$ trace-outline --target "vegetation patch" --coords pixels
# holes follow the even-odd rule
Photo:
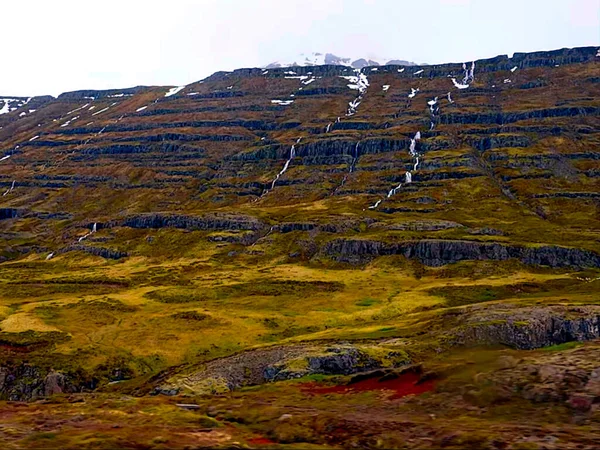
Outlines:
[[[355,303],[357,305],[355,306],[367,307],[372,306],[376,304],[380,303],[380,301],[376,299],[370,298],[364,298]]]
[[[53,332],[40,332],[28,330],[20,333],[14,333],[0,332],[0,346],[27,347],[37,348],[40,347],[47,347],[68,341],[70,337],[67,333],[51,331]]]
[[[568,278],[552,280],[542,283],[531,282],[497,286],[489,285],[473,285],[451,286],[432,288],[427,291],[430,295],[439,296],[445,298],[448,306],[458,306],[517,297],[527,297],[550,292],[558,292],[571,291],[575,285],[581,285],[580,281]]]
[[[207,290],[195,289],[189,289],[185,288],[181,289],[163,289],[150,291],[144,294],[146,298],[163,303],[171,303],[175,304],[184,303],[200,302],[208,300],[212,297]]]
[[[184,311],[171,315],[172,318],[187,321],[195,321],[199,322],[204,321],[211,318],[211,316],[206,314],[200,313],[196,311]]]

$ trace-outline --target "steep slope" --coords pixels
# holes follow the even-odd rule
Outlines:
[[[97,222],[112,222],[119,217],[150,212],[189,214],[211,211],[232,212],[261,219],[262,229],[283,222],[301,222],[300,228],[328,224],[337,230],[349,221],[369,221],[369,237],[396,238],[411,234],[401,231],[403,222],[416,220],[457,222],[447,236],[457,239],[493,240],[523,244],[540,243],[572,246],[597,251],[598,145],[598,59],[594,47],[501,57],[465,64],[413,67],[382,66],[355,70],[337,65],[286,69],[243,69],[228,73],[218,73],[198,83],[176,89],[147,87],[108,91],[83,91],[66,93],[51,101],[34,99],[6,115],[1,138],[0,184],[9,192],[2,198],[6,216],[17,215],[47,226],[25,241],[27,246],[44,245],[54,250],[69,243],[80,227]],[[73,218],[60,226],[63,235],[59,238],[52,216]],[[34,112],[22,115],[36,100],[40,105]]]

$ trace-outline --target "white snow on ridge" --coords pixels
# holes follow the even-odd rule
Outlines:
[[[94,116],[95,116],[103,112],[107,111],[110,107],[111,106],[104,108],[103,109],[96,112],[91,115]]]
[[[314,52],[312,53],[302,53],[284,61],[274,61],[262,68],[264,69],[279,68],[285,68],[328,65],[344,66],[356,69],[373,66],[382,66],[392,64],[399,65],[413,66],[417,64],[396,58],[384,58],[362,55],[351,55],[351,57],[342,57],[329,53],[324,53]]]
[[[429,101],[428,100],[429,109],[430,107],[430,112],[433,114],[435,110],[434,106],[436,105],[438,101],[438,97],[436,96],[435,98]]]
[[[357,71],[358,75],[348,76],[338,76],[341,78],[348,80],[351,84],[346,85],[351,89],[358,90],[362,94],[368,89],[369,83],[367,76],[361,72]]]
[[[144,107],[137,108],[136,111],[137,112],[139,112],[144,110],[149,106],[142,106]]]
[[[391,85],[383,85],[382,88],[383,91],[386,92],[389,90],[390,86]]]
[[[29,138],[29,142],[33,141],[39,138],[39,135],[37,135],[35,136],[30,139]]]
[[[15,98],[0,98],[0,106],[4,101],[4,105],[0,109],[0,115],[8,113],[22,107],[28,103],[31,99],[30,97],[26,100]]]
[[[0,161],[3,161],[11,157],[11,155],[8,155],[4,156],[1,158],[0,157]]]
[[[469,85],[467,84],[462,84],[456,81],[456,78],[452,78],[452,81],[455,87],[459,89],[465,89],[469,88]]]
[[[293,100],[282,100],[275,99],[271,100],[271,103],[276,104],[283,106],[286,106],[291,104],[295,101]]]
[[[69,115],[86,107],[89,106],[89,103],[86,103],[86,104],[80,107],[68,112],[66,115]]]
[[[418,87],[417,89],[411,88],[411,92],[412,93],[408,94],[408,98],[414,98],[416,95],[420,90]]]
[[[80,117],[78,116],[73,117],[75,118],[70,119],[59,127],[65,127],[69,125],[72,121],[74,121]]]
[[[10,112],[10,104],[9,99],[3,99],[4,101],[4,105],[0,110],[0,115],[5,114]]]
[[[168,97],[172,96],[176,94],[185,88],[185,86],[178,86],[180,87],[176,87],[169,89],[169,90],[164,96],[164,97]]]
[[[417,75],[423,73],[424,71],[424,69],[421,69],[421,70],[414,72],[413,75]]]
[[[518,66],[515,66],[509,70],[512,72],[515,72],[518,68]]]

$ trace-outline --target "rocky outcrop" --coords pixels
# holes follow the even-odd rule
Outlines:
[[[337,239],[327,243],[322,249],[322,253],[340,262],[362,264],[378,256],[391,255],[402,255],[410,259],[417,259],[426,265],[435,267],[464,260],[498,260],[517,259],[526,264],[547,266],[555,268],[561,267],[582,268],[595,268],[600,267],[600,255],[590,251],[573,248],[550,246],[529,247],[496,243],[468,241],[462,240],[431,240],[409,241],[396,243],[368,240]]]
[[[499,136],[494,136],[477,139],[471,139],[469,143],[479,151],[484,151],[495,148],[502,147],[527,147],[531,145],[531,140],[529,137],[521,135],[497,135]]]
[[[265,225],[257,219],[250,216],[222,214],[215,214],[203,216],[194,216],[171,214],[142,214],[128,217],[124,219],[97,224],[97,229],[110,228],[117,226],[121,226],[135,228],[178,228],[192,230],[220,231],[227,230],[248,230],[257,231],[265,228]]]
[[[81,251],[91,255],[98,256],[107,259],[119,259],[128,256],[127,252],[100,247],[79,245],[77,244],[63,248],[56,253],[61,254],[73,251]]]
[[[274,381],[297,378],[311,374],[344,375],[386,367],[400,366],[410,363],[407,355],[402,351],[380,346],[356,346],[345,344],[334,344],[326,347],[309,345],[280,346],[263,350],[248,351],[229,357],[210,361],[197,370],[186,369],[186,373],[173,376],[162,382],[154,390],[155,394],[174,395],[181,392],[190,391],[196,394],[222,393],[245,386],[261,384]]]
[[[465,226],[459,223],[450,221],[440,220],[416,220],[412,221],[389,224],[381,224],[377,226],[388,230],[407,231],[437,231],[458,228],[466,228]]]
[[[0,366],[0,399],[12,401],[31,401],[57,394],[82,392],[83,391],[95,389],[97,383],[94,379],[84,381],[80,380],[75,376],[52,370],[44,369],[24,363],[16,366]]]
[[[123,96],[130,96],[148,89],[147,87],[141,86],[137,86],[137,87],[121,89],[101,90],[83,90],[67,92],[63,93],[58,96],[58,100],[83,101],[88,101],[92,99],[98,100],[117,95],[123,94]]]
[[[443,114],[439,116],[439,123],[444,124],[500,124],[498,125],[532,119],[539,119],[557,117],[586,116],[596,116],[600,115],[600,108],[590,106],[588,107],[568,107],[552,108],[510,113],[477,113]]]
[[[0,220],[4,220],[9,219],[16,218],[22,215],[23,215],[23,211],[15,208],[0,208]]]
[[[600,338],[600,307],[595,306],[585,307],[542,307],[538,308],[484,307],[479,305],[465,314],[466,324],[456,332],[457,342],[464,343],[478,343],[501,344],[521,349],[532,349],[560,344],[575,341],[586,341]]]

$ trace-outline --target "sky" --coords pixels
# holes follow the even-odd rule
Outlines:
[[[93,1],[71,0],[0,0],[0,95],[28,96],[60,93],[81,89],[104,89],[146,85],[181,86],[202,79],[219,70],[264,66],[273,61],[294,60],[300,53],[327,52],[344,57],[374,57],[407,60],[422,63],[460,62],[506,54],[571,47],[600,45],[600,0],[217,0],[107,0]]]

